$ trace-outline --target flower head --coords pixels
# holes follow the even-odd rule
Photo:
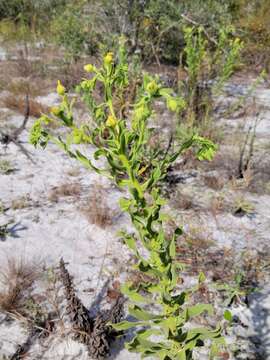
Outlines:
[[[62,96],[65,95],[66,90],[64,86],[61,84],[60,80],[58,80],[57,87],[57,91],[58,95]]]
[[[58,107],[55,106],[51,108],[50,111],[53,115],[58,116],[60,115],[61,111],[62,110]]]
[[[113,54],[112,52],[108,52],[105,56],[104,58],[104,62],[106,65],[110,65],[113,61]]]
[[[170,97],[167,102],[167,106],[170,111],[175,112],[176,112],[178,108],[178,104],[177,100],[171,97]]]
[[[156,81],[154,80],[150,82],[149,82],[146,87],[147,92],[151,93],[149,94],[151,95],[155,95],[157,92],[159,88],[159,87]]]
[[[106,126],[111,127],[115,127],[117,123],[117,120],[114,116],[110,115],[109,115],[106,121]]]
[[[95,69],[95,68],[92,64],[88,64],[84,66],[84,70],[89,73],[93,72]]]

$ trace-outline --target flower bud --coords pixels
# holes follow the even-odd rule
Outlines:
[[[175,112],[176,112],[178,108],[178,104],[177,100],[171,97],[167,100],[167,106],[170,111]]]
[[[88,64],[84,66],[84,70],[89,73],[93,72],[95,69],[95,68],[92,64]]]
[[[117,123],[117,120],[114,116],[110,115],[109,115],[106,122],[106,126],[111,127],[115,127]]]
[[[152,80],[154,81],[149,82],[146,87],[147,92],[151,93],[149,94],[151,95],[155,95],[157,92],[159,88],[158,83],[157,85],[156,81]]]
[[[50,111],[53,115],[58,116],[60,115],[61,111],[62,110],[58,107],[55,106],[51,108]]]
[[[58,80],[57,89],[57,91],[58,95],[63,96],[64,96],[66,91],[65,87],[61,84],[60,80]]]
[[[108,52],[104,58],[104,61],[105,65],[110,65],[113,61],[113,54],[112,52]]]

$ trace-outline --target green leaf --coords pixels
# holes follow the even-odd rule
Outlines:
[[[211,315],[213,315],[213,306],[210,304],[199,304],[186,308],[186,319],[188,320],[193,317],[199,316],[200,315],[204,312],[206,312],[210,314]]]
[[[123,294],[128,296],[130,300],[131,300],[138,303],[149,303],[152,301],[148,297],[140,295],[137,291],[130,288],[130,284],[127,283],[121,286],[121,291]]]
[[[198,281],[200,285],[201,284],[206,281],[206,277],[204,273],[202,272],[200,272],[198,277]]]
[[[110,327],[111,325],[115,330],[120,331],[127,330],[138,326],[142,326],[145,325],[144,323],[140,322],[133,322],[127,321],[123,321],[116,324],[110,323]]]
[[[173,238],[170,243],[169,252],[170,256],[173,258],[175,258],[176,254],[176,247],[174,238]]]
[[[129,307],[129,314],[139,320],[144,321],[150,320],[161,319],[162,317],[162,316],[150,313],[142,309],[138,306],[136,305],[134,305]]]
[[[132,204],[134,202],[130,199],[122,198],[119,201],[119,203],[121,210],[127,212]]]
[[[227,308],[224,313],[224,319],[228,321],[229,322],[231,322],[233,318],[231,313]]]

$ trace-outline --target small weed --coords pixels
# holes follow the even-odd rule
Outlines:
[[[0,160],[0,174],[5,175],[7,175],[15,171],[15,169],[10,161],[6,160]]]
[[[9,226],[12,222],[8,222],[8,223],[1,225],[0,226],[0,240],[3,241],[7,239],[5,238],[9,235],[10,231]]]
[[[235,199],[233,205],[232,212],[235,216],[240,217],[247,215],[252,216],[250,215],[254,214],[254,205],[245,199],[241,196],[236,198]]]

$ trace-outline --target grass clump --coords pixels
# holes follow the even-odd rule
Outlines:
[[[15,169],[12,164],[9,160],[0,160],[0,174],[5,175],[7,175],[15,171]]]
[[[37,265],[31,263],[27,263],[22,260],[17,260],[14,258],[8,259],[6,268],[2,269],[0,273],[0,277],[1,285],[3,289],[0,293],[0,310],[8,314],[19,315],[24,315],[25,313],[27,300],[29,300],[31,293],[33,289],[32,287],[34,283],[37,279],[40,274],[39,270]]]
[[[88,199],[86,204],[82,207],[82,211],[90,223],[97,225],[102,228],[112,225],[113,221],[114,214],[107,201],[108,193],[105,188],[100,185],[96,183],[93,187],[90,195]]]

